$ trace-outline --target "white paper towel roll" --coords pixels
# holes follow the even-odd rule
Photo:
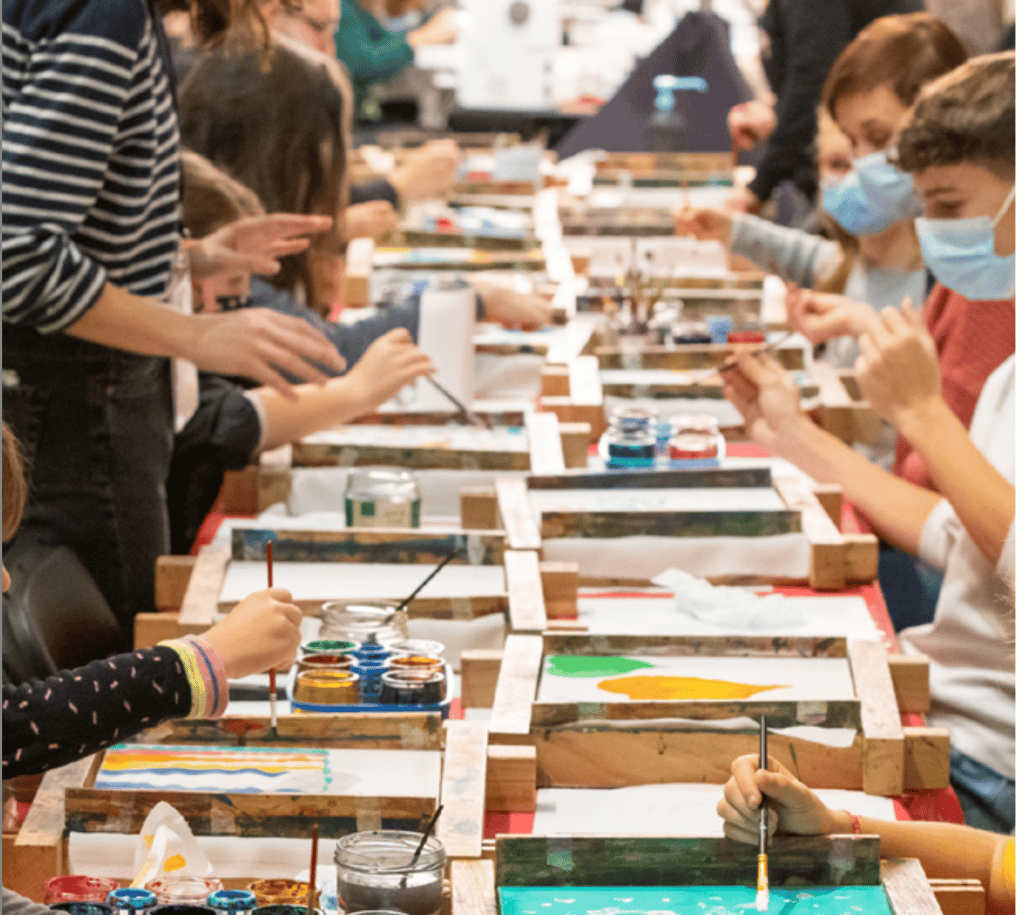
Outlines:
[[[470,404],[474,396],[474,358],[473,335],[475,329],[476,309],[475,292],[467,284],[459,282],[456,286],[445,288],[431,288],[424,291],[421,298],[418,339],[418,346],[429,355],[436,369],[434,378],[464,404]],[[451,403],[424,379],[418,379],[416,393],[416,409],[450,411],[454,409]]]

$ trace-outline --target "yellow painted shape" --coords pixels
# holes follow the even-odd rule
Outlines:
[[[731,681],[693,677],[665,676],[633,676],[602,680],[597,684],[599,688],[607,692],[624,694],[633,700],[692,700],[745,699],[758,693],[774,689],[787,688],[783,685],[762,685],[739,683]]]
[[[171,872],[182,869],[187,865],[183,855],[177,854],[166,859],[163,868],[165,872]]]

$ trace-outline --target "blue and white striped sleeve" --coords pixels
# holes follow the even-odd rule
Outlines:
[[[99,297],[107,278],[103,267],[76,244],[73,237],[97,202],[119,134],[123,133],[127,102],[139,40],[146,25],[145,11],[134,4],[118,4],[108,34],[98,34],[96,4],[72,4],[71,8],[90,8],[87,22],[66,21],[51,34],[28,35],[14,18],[20,14],[32,25],[31,3],[5,1],[3,29],[3,280],[3,320],[47,332],[60,331],[76,321]]]

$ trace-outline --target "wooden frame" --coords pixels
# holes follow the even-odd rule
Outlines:
[[[863,790],[869,794],[897,795],[908,789],[946,788],[949,774],[949,734],[937,728],[901,728],[900,711],[884,644],[833,638],[634,636],[599,636],[547,632],[543,636],[513,635],[507,639],[495,690],[490,729],[492,742],[536,746],[539,787],[615,787],[671,781],[727,781],[735,757],[756,751],[757,734],[673,725],[664,719],[708,720],[765,715],[771,728],[798,724],[856,728],[857,734],[850,747],[830,747],[779,734],[769,735],[770,752],[787,763],[811,787]],[[838,702],[780,702],[767,700],[668,702],[543,703],[535,699],[545,656],[554,655],[634,653],[679,655],[848,658],[857,698]]]
[[[590,425],[590,442],[597,442],[607,425],[604,407],[604,392],[601,385],[597,357],[582,355],[571,359],[564,368],[550,366],[542,372],[540,406],[541,410],[554,413],[561,423]]]

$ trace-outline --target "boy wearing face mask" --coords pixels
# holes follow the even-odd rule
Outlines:
[[[798,393],[789,376],[770,357],[740,354],[737,370],[727,374],[725,394],[740,409],[755,440],[823,482],[838,483],[884,538],[946,570],[934,623],[905,630],[901,638],[904,651],[929,656],[932,703],[930,723],[948,729],[952,737],[951,777],[969,825],[1006,833],[1015,825],[1014,527],[1014,356],[1010,356],[986,380],[968,433],[944,399],[934,342],[917,313],[905,303],[903,309],[887,308],[865,322],[856,377],[875,410],[891,421],[921,454],[939,493],[910,484],[874,466],[813,423],[800,410]],[[915,220],[925,261],[940,281],[967,297],[1014,295],[1015,67],[1013,53],[974,59],[927,87],[897,141],[897,164],[912,175],[926,215]],[[972,308],[983,313],[983,301]]]

